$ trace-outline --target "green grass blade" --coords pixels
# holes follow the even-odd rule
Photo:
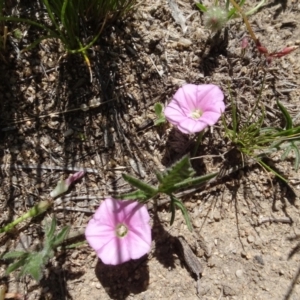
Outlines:
[[[257,160],[258,163],[265,169],[273,173],[274,175],[282,180],[287,183],[287,180],[278,173],[268,165],[261,160]]]
[[[205,6],[200,3],[195,3],[198,8],[201,12],[206,12],[207,10],[206,6]]]
[[[281,112],[282,113],[286,123],[286,126],[285,126],[287,130],[293,128],[293,122],[291,117],[287,110],[279,100],[277,98],[277,101],[276,101],[279,108]]]

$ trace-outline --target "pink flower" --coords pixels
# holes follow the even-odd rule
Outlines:
[[[165,108],[164,113],[168,121],[174,125],[176,125],[181,132],[189,134],[199,132],[206,128],[208,125],[213,126],[218,120],[225,109],[225,105],[223,101],[224,95],[220,88],[218,86],[211,84],[193,85],[195,84],[187,84],[178,89],[168,106]]]
[[[98,256],[104,264],[117,265],[133,259],[137,259],[150,251],[151,243],[151,229],[149,223],[150,218],[146,206],[134,201],[123,201],[110,198],[106,198],[101,204],[88,224],[85,233],[86,238],[91,247],[95,250]]]

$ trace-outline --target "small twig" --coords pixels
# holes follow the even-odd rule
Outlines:
[[[94,104],[82,107],[80,107],[63,111],[48,113],[50,114],[39,115],[35,117],[20,119],[22,120],[17,120],[7,124],[4,124],[3,127],[8,126],[6,127],[10,127],[12,125],[28,121],[32,121],[38,118],[40,119],[52,116],[56,116],[72,112],[79,111],[86,111],[90,109],[90,108],[94,108],[105,104],[110,102],[115,101],[115,98],[102,102],[98,102],[100,103],[96,105]],[[96,100],[98,100],[97,98]]]
[[[191,249],[189,245],[186,240],[182,236],[178,236],[178,240],[180,245],[180,251],[183,256],[184,261],[186,265],[191,272],[196,275],[197,279],[197,294],[200,295],[200,281],[201,275],[203,271],[203,267],[197,257]]]
[[[285,223],[292,224],[293,222],[293,220],[291,218],[287,217],[280,218],[268,217],[264,217],[266,218],[261,218],[258,222],[257,224],[258,226],[268,222],[275,223]]]
[[[218,299],[219,300],[222,298],[223,294],[223,288],[224,290],[223,285],[221,288],[220,295]]]
[[[98,170],[91,168],[78,167],[70,166],[60,167],[62,166],[51,166],[40,164],[42,165],[26,165],[10,164],[12,165],[1,164],[0,167],[2,169],[8,169],[6,168],[13,169],[33,169],[52,170],[57,170],[62,171],[75,172],[84,171],[87,173],[92,173],[97,174],[99,173]]]
[[[81,208],[67,207],[61,206],[57,206],[59,207],[54,207],[54,211],[66,210],[70,211],[81,212],[92,214],[93,214],[96,212],[93,210]]]

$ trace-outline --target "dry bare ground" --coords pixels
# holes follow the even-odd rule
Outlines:
[[[3,225],[25,212],[37,202],[47,198],[59,179],[68,175],[74,167],[91,169],[64,199],[57,200],[48,215],[57,217],[60,226],[71,225],[73,232],[82,232],[95,209],[105,196],[128,191],[130,187],[123,181],[121,174],[125,172],[154,183],[154,170],[163,170],[193,148],[192,138],[181,134],[169,126],[153,127],[155,116],[153,106],[156,102],[167,104],[178,87],[186,83],[213,83],[219,85],[226,95],[226,120],[230,122],[230,104],[229,89],[243,116],[247,116],[259,96],[265,68],[267,73],[261,99],[267,110],[265,125],[282,126],[283,121],[276,105],[276,99],[280,100],[295,118],[299,113],[300,79],[300,50],[273,62],[269,67],[264,67],[262,59],[252,45],[242,56],[240,43],[247,32],[241,19],[232,20],[219,34],[212,35],[203,27],[200,13],[192,1],[176,1],[186,20],[186,29],[177,24],[171,14],[169,2],[148,0],[139,4],[132,16],[109,27],[89,53],[92,64],[93,82],[81,58],[77,56],[63,56],[63,50],[57,41],[47,40],[30,52],[18,53],[34,39],[34,28],[27,28],[27,36],[20,41],[10,38],[4,62],[0,64],[1,134],[0,150],[1,164],[0,221]],[[300,288],[299,175],[293,168],[293,159],[280,160],[281,152],[271,155],[271,161],[280,173],[290,181],[288,186],[254,164],[222,178],[219,182],[187,195],[183,199],[191,215],[194,232],[189,232],[179,212],[173,226],[169,226],[170,214],[167,205],[159,206],[157,213],[151,209],[153,246],[149,256],[114,267],[103,265],[87,245],[60,252],[47,266],[44,278],[38,284],[27,277],[18,281],[16,272],[9,276],[3,276],[7,265],[1,260],[0,279],[11,293],[18,292],[30,299],[260,299],[300,299]],[[300,44],[299,1],[269,1],[267,5],[249,19],[255,33],[270,51],[280,50],[286,46]],[[224,137],[223,127],[220,121],[205,137],[198,154],[201,158],[192,163],[199,175],[238,165],[243,160],[231,151],[232,145]],[[26,243],[32,248],[43,237],[42,226],[44,215],[1,237],[0,254]],[[198,295],[196,276],[189,270],[182,254],[178,248],[178,236],[184,236],[204,268]],[[87,110],[80,108],[98,103],[102,103]],[[248,8],[259,1],[248,2]]]

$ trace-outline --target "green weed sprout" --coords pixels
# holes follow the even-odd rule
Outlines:
[[[176,207],[180,209],[184,217],[189,230],[192,230],[192,226],[186,209],[182,201],[175,196],[175,192],[203,184],[217,176],[218,173],[213,173],[198,177],[194,177],[195,172],[191,166],[189,156],[184,156],[184,157],[163,173],[156,172],[156,176],[158,180],[159,184],[155,187],[144,182],[127,174],[122,175],[127,182],[138,189],[130,193],[116,196],[117,199],[135,199],[142,203],[146,203],[149,199],[154,198],[160,194],[165,194],[170,198],[171,216],[170,224],[173,224],[175,217],[175,209]]]
[[[231,19],[239,16],[239,11],[234,5],[231,9],[230,6],[231,1],[227,0],[226,3],[225,8],[223,8],[219,5],[219,1],[215,0],[214,6],[211,7],[207,7],[200,3],[196,3],[196,5],[201,12],[203,12],[204,26],[209,29],[213,32],[216,32],[223,28],[227,21]],[[259,4],[245,13],[248,16],[256,12],[265,4],[266,0],[262,0]],[[238,5],[241,7],[245,4],[246,0],[241,0]]]
[[[6,270],[7,275],[15,270],[20,268],[19,276],[22,277],[27,275],[31,275],[38,283],[40,281],[43,275],[43,271],[45,266],[49,261],[50,259],[54,257],[56,247],[62,243],[65,239],[69,231],[69,226],[63,227],[56,235],[55,233],[57,225],[55,217],[51,222],[45,225],[45,235],[44,242],[40,250],[31,252],[27,251],[12,251],[5,254],[2,258],[5,259],[15,260],[15,262],[11,263]]]
[[[260,95],[247,120],[243,122],[240,120],[238,110],[235,102],[232,101],[231,106],[232,124],[230,129],[223,117],[223,122],[225,129],[225,134],[242,154],[253,159],[265,169],[271,171],[276,176],[286,182],[286,179],[284,178],[262,160],[264,157],[273,152],[282,150],[283,152],[281,159],[285,159],[291,152],[294,152],[295,158],[294,167],[296,171],[299,169],[300,159],[300,153],[299,149],[300,143],[300,126],[295,126],[291,117],[286,108],[277,99],[277,104],[286,123],[284,128],[268,127],[264,127],[265,108],[260,102]],[[260,117],[254,117],[260,114]]]
[[[163,112],[163,105],[160,103],[156,103],[154,107],[155,113],[157,117],[155,121],[154,120],[154,125],[157,125],[155,126],[162,124],[166,122],[166,120],[165,116]]]

